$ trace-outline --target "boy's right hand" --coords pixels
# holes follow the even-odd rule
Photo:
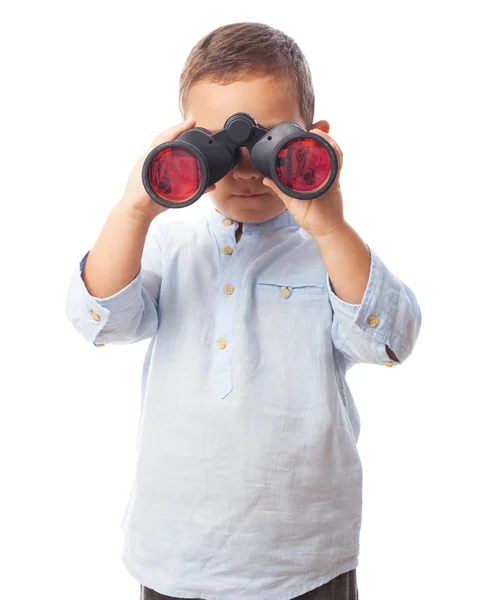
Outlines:
[[[168,129],[155,138],[147,152],[142,156],[132,170],[130,175],[122,198],[118,204],[124,209],[128,209],[132,213],[147,220],[151,220],[169,208],[160,205],[151,198],[147,193],[144,187],[142,179],[142,171],[144,162],[150,151],[160,144],[174,140],[185,131],[195,126],[195,119],[190,119],[178,125]],[[215,184],[207,188],[204,193],[206,193],[215,189]]]

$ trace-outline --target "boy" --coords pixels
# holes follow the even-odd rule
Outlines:
[[[151,340],[143,368],[143,391],[137,466],[131,495],[123,522],[125,545],[122,559],[129,573],[141,584],[141,598],[200,598],[210,600],[288,600],[300,596],[305,600],[356,600],[362,494],[362,466],[356,446],[360,420],[345,377],[347,369],[357,362],[397,366],[411,354],[421,326],[421,313],[413,292],[385,267],[384,263],[344,220],[339,178],[343,157],[324,120],[313,122],[314,100],[310,71],[302,52],[291,38],[268,26],[256,23],[239,23],[218,28],[200,41],[189,54],[181,78],[181,106],[186,122],[165,132],[153,142],[152,148],[196,125],[217,132],[232,113],[245,111],[267,128],[288,120],[320,134],[333,145],[339,161],[339,173],[333,186],[322,196],[310,201],[290,199],[252,167],[248,151],[241,147],[238,165],[208,190],[214,206],[209,216],[196,225],[164,221],[150,233],[151,220],[166,210],[146,195],[141,178],[143,155],[130,176],[122,199],[115,205],[99,237],[74,273],[67,297],[67,315],[79,332],[97,346]]]

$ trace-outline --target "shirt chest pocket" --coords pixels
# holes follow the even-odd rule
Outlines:
[[[268,275],[258,277],[254,285],[254,303],[260,323],[267,328],[279,323],[287,324],[290,331],[296,327],[304,331],[308,329],[324,328],[329,318],[329,305],[325,278],[320,275],[305,274],[286,276]]]
[[[270,274],[259,276],[254,283],[254,296],[246,326],[251,338],[247,348],[252,369],[247,375],[247,379],[252,380],[257,373],[263,373],[268,387],[263,396],[268,411],[279,411],[280,415],[303,416],[306,409],[327,408],[324,390],[328,387],[327,381],[330,376],[327,371],[331,345],[328,327],[331,322],[331,310],[326,283],[322,273],[318,274],[305,272],[299,276]],[[322,389],[322,393],[317,392],[316,386]]]

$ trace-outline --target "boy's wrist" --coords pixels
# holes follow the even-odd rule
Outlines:
[[[164,212],[160,206],[155,203],[155,207],[148,206],[142,207],[137,206],[130,203],[123,197],[113,208],[113,212],[141,226],[149,226],[155,217]]]

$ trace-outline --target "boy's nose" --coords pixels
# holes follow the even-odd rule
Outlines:
[[[263,177],[254,167],[251,160],[250,154],[247,148],[243,147],[239,147],[239,157],[237,162],[232,172],[234,179],[260,179]]]

